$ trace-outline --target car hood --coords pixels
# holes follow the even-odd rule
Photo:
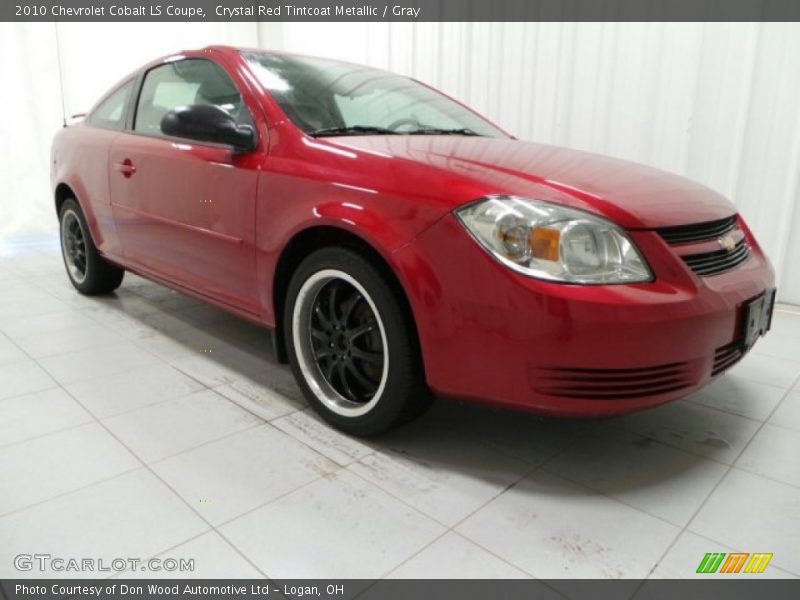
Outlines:
[[[651,228],[702,222],[728,217],[736,212],[732,204],[718,193],[693,181],[644,165],[571,149],[508,139],[455,136],[361,136],[357,137],[326,138],[327,142],[372,154],[405,162],[409,182],[414,180],[414,169],[420,166],[445,172],[449,179],[456,177],[470,185],[456,187],[462,195],[467,188],[473,196],[466,198],[454,195],[449,198],[452,208],[477,197],[493,194],[510,194],[556,202],[603,215],[628,228]]]

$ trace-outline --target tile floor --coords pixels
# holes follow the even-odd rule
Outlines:
[[[0,577],[16,577],[12,558],[21,552],[80,558],[155,557],[194,558],[196,577],[499,577],[522,578],[621,577],[691,577],[705,551],[773,551],[769,576],[792,578],[800,575],[800,313],[785,308],[776,313],[773,332],[727,375],[697,394],[659,409],[615,419],[590,422],[552,420],[441,401],[422,421],[368,442],[345,437],[326,427],[308,410],[286,367],[274,363],[265,331],[130,274],[115,296],[83,298],[68,285],[53,236],[0,242]]]

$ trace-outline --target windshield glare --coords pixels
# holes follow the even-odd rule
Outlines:
[[[474,113],[435,91],[406,77],[367,67],[329,60],[251,52],[243,54],[261,84],[273,97],[293,123],[307,133],[314,135],[412,134],[417,133],[479,135],[493,137],[506,137],[502,132]]]

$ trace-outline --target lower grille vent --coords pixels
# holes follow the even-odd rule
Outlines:
[[[733,342],[719,348],[715,351],[713,367],[712,368],[712,377],[720,374],[738,362],[742,358],[744,354],[741,348],[741,344],[737,342]]]
[[[605,400],[611,400],[641,397],[676,391],[693,385],[687,373],[687,363],[681,362],[642,368],[618,369],[590,369],[550,367],[537,369],[531,374],[535,379],[537,389],[541,392],[553,396]]]

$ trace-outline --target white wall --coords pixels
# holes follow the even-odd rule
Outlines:
[[[48,167],[50,139],[62,122],[62,109],[56,48],[53,24],[23,24],[13,25],[4,22],[0,26],[0,187],[0,236],[7,233],[41,229],[54,227],[52,204],[47,202],[49,195],[49,174]]]
[[[357,25],[337,27],[335,44],[326,25],[290,23],[260,25],[262,43],[287,50],[332,56],[371,64],[417,77],[462,100],[523,139],[568,146],[637,161],[688,176],[726,194],[738,205],[776,266],[781,300],[800,303],[800,36],[799,23],[500,23]]]
[[[148,60],[181,49],[199,47],[214,43],[258,46],[258,34],[256,24],[186,23],[124,24],[116,23],[0,23],[0,163],[0,236],[24,233],[33,233],[56,230],[56,224],[49,182],[49,153],[52,136],[62,125],[64,116],[84,112],[113,84]]]
[[[0,77],[3,90],[23,81],[24,116],[5,140],[33,138],[32,150],[7,172],[7,159],[20,157],[19,148],[1,147],[2,182],[11,181],[11,193],[0,199],[0,233],[53,227],[48,200],[46,165],[47,139],[60,115],[56,60],[60,54],[66,113],[84,111],[114,80],[147,59],[173,50],[212,43],[230,43],[310,53],[367,63],[417,77],[467,103],[521,138],[574,147],[646,163],[691,177],[729,196],[749,221],[777,268],[782,301],[800,302],[800,229],[800,23],[525,23],[324,24],[266,23],[258,24],[59,24],[57,45],[53,42],[55,24],[0,26],[3,60]],[[38,56],[35,71],[7,62],[7,53],[28,61],[19,48],[24,44]],[[34,136],[24,133],[35,126]]]

